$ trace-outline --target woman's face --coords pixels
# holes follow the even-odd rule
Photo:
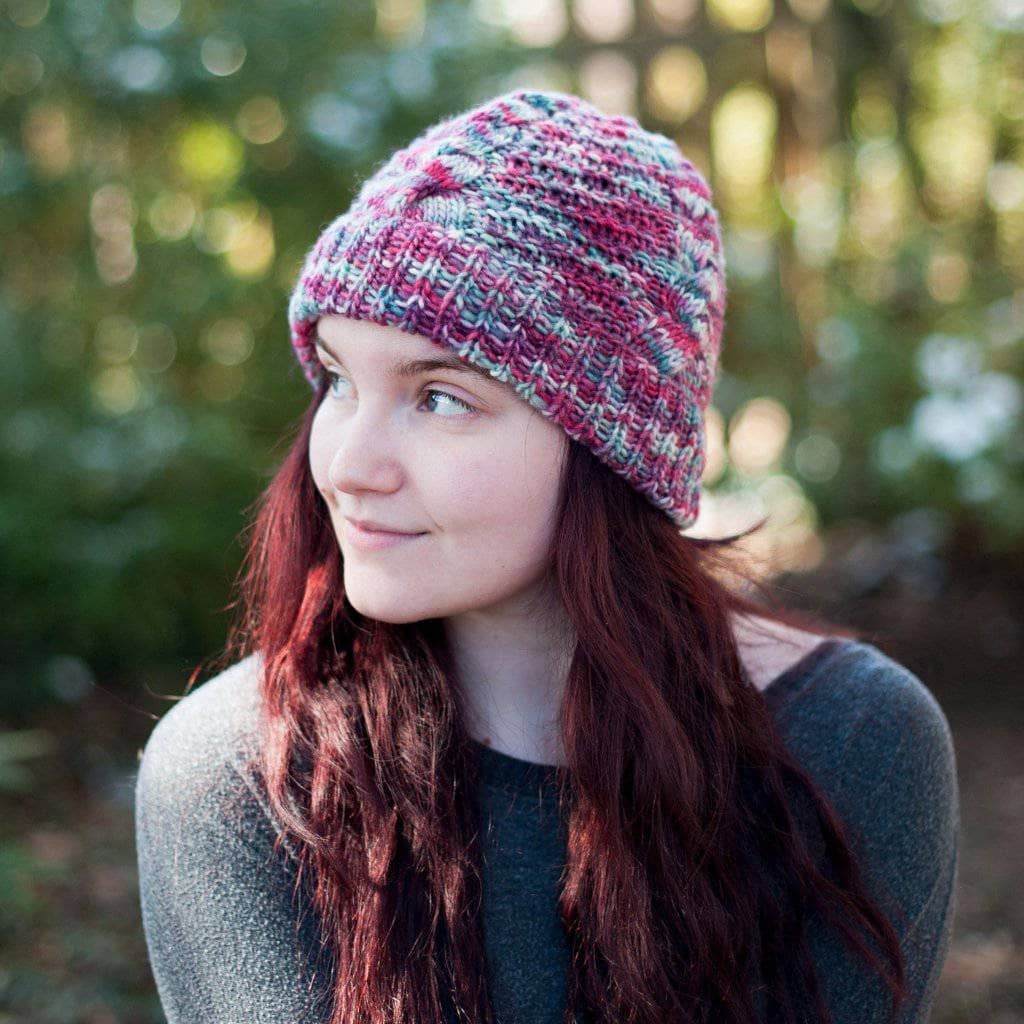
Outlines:
[[[313,422],[308,451],[313,478],[328,507],[343,558],[345,595],[358,612],[395,624],[451,616],[470,611],[514,608],[533,594],[548,567],[545,561],[554,528],[569,440],[561,428],[538,413],[507,384],[467,368],[454,353],[427,338],[394,327],[332,315],[318,320],[319,354],[330,384]],[[366,520],[419,535],[376,550],[362,546],[348,519]],[[423,359],[451,361],[454,366],[402,372],[402,363]]]

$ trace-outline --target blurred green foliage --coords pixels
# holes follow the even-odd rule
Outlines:
[[[0,161],[3,249],[0,462],[0,583],[3,710],[13,716],[55,696],[73,701],[97,678],[146,678],[168,663],[186,671],[224,640],[228,586],[240,561],[245,514],[283,452],[282,439],[308,402],[309,390],[289,350],[286,299],[302,257],[321,227],[348,203],[360,176],[387,156],[396,142],[462,104],[487,75],[512,68],[515,57],[498,41],[487,41],[458,5],[437,6],[418,46],[381,53],[374,42],[375,10],[361,3],[109,4],[10,4],[3,33]]]
[[[17,721],[39,702],[77,699],[95,679],[143,681],[188,668],[223,643],[230,583],[240,562],[246,512],[270,476],[309,393],[289,350],[285,303],[302,259],[321,227],[347,206],[357,186],[390,152],[437,119],[520,83],[564,88],[633,110],[648,127],[672,135],[709,177],[725,220],[731,299],[716,404],[728,453],[713,486],[724,492],[782,478],[804,498],[821,527],[851,516],[882,524],[901,514],[923,515],[934,544],[963,524],[975,527],[995,551],[1024,544],[1021,387],[1024,322],[1024,71],[1019,10],[993,2],[985,15],[957,4],[782,6],[766,24],[737,24],[742,11],[724,0],[676,26],[669,5],[651,2],[613,35],[598,3],[559,20],[562,4],[246,2],[7,0],[0,43],[0,347],[0,603],[0,711]],[[779,454],[761,465],[741,445],[740,420],[754,398],[785,411]]]

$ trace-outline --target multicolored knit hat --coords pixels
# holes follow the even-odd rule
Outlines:
[[[724,257],[709,185],[669,138],[643,129],[633,117],[607,115],[577,96],[520,88],[439,123],[391,156],[361,187],[349,210],[326,226],[305,260],[288,308],[293,347],[311,385],[321,382],[312,329],[320,315],[336,314],[393,326],[434,340],[468,362],[485,368],[623,477],[681,528],[696,521],[705,456],[703,418],[715,380],[726,298]]]

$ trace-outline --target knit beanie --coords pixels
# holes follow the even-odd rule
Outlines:
[[[426,337],[504,382],[683,528],[696,521],[705,456],[704,417],[716,375],[726,298],[725,269],[717,216],[708,184],[670,138],[645,130],[630,116],[609,116],[576,95],[519,88],[434,125],[389,158],[361,186],[349,209],[326,226],[305,259],[288,306],[292,344],[308,381],[317,388],[322,370],[315,354],[314,326],[320,315],[335,314],[397,327]]]

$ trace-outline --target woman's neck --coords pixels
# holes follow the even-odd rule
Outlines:
[[[476,611],[447,620],[445,626],[463,698],[467,729],[473,738],[499,751],[521,759],[546,764],[564,764],[558,724],[562,694],[573,651],[572,635],[566,616],[549,611],[545,616],[505,610],[501,612]]]

